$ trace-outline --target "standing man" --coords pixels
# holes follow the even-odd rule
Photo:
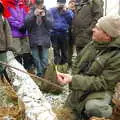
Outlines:
[[[76,13],[76,15],[73,21],[73,26],[72,30],[73,34],[75,37],[75,41],[77,53],[78,55],[79,53],[88,42],[91,41],[92,31],[92,29],[95,25],[98,19],[102,16],[103,16],[103,0],[81,0],[79,4],[75,7],[77,7],[76,10],[77,8]]]
[[[66,0],[57,0],[57,7],[51,8],[51,10],[50,10],[52,14],[54,21],[54,22],[51,34],[51,39],[54,52],[54,63],[57,64],[61,65],[67,63],[68,61],[68,30],[71,23],[72,22],[73,14],[71,10],[67,10],[65,7]]]
[[[120,80],[120,16],[104,16],[99,19],[96,25],[92,30],[93,31],[92,40],[81,52],[77,57],[72,70],[73,74],[72,76],[68,74],[60,73],[57,74],[58,81],[62,84],[65,84],[70,83],[72,92],[70,93],[66,102],[66,105],[71,108],[72,108],[73,112],[77,115],[78,119],[83,120],[87,120],[85,119],[81,119],[87,117],[89,118],[93,116],[100,117],[110,118],[112,114],[112,101],[111,103],[113,92],[114,94],[114,89],[116,85]]]
[[[32,53],[37,70],[37,76],[43,77],[44,75],[45,70],[48,64],[48,49],[50,46],[50,33],[49,33],[52,26],[53,20],[51,14],[46,9],[44,5],[42,4],[44,4],[44,0],[35,0],[35,2],[34,6],[33,6],[28,14],[25,19],[25,24],[27,28],[29,35],[30,41],[30,45]]]

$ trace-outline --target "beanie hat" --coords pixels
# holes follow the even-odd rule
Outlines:
[[[116,16],[105,16],[100,18],[96,24],[97,27],[100,28],[110,36],[114,38],[120,36],[120,16],[118,15],[114,15]]]
[[[57,0],[57,3],[64,4],[66,3],[66,0]]]

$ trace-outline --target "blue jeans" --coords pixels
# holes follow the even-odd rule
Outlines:
[[[48,64],[48,48],[47,47],[37,46],[35,47],[33,47],[31,48],[32,54],[34,61],[35,64],[37,69],[37,76],[43,77],[44,75],[45,70]]]

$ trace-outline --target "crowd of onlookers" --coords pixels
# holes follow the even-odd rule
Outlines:
[[[24,66],[26,70],[31,71],[31,69],[36,68],[36,75],[42,77],[43,77],[48,64],[48,51],[50,47],[53,47],[54,59],[54,64],[58,65],[62,65],[67,64],[70,68],[72,65],[72,57],[75,46],[76,46],[77,54],[79,53],[86,43],[87,44],[91,39],[91,31],[97,20],[101,15],[102,17],[103,10],[102,6],[103,8],[102,2],[95,2],[93,5],[93,2],[89,0],[78,1],[74,0],[70,0],[67,7],[66,6],[66,0],[57,0],[56,3],[57,3],[56,7],[54,7],[48,10],[46,8],[44,5],[44,0],[1,0],[1,9],[4,8],[3,13],[4,18],[7,19],[8,22],[10,26],[10,33],[11,31],[12,38],[9,42],[9,46],[13,51],[16,59]]]

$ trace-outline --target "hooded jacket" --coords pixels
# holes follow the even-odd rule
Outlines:
[[[27,36],[27,35],[25,31],[24,33],[20,31],[21,27],[25,26],[24,25],[24,21],[26,14],[27,16],[27,11],[23,8],[25,7],[21,7],[21,4],[25,4],[21,2],[23,1],[18,2],[14,0],[15,1],[10,1],[12,5],[13,4],[14,7],[8,7],[8,9],[11,15],[12,16],[8,17],[8,21],[10,25],[12,33],[13,38],[23,38]]]
[[[116,83],[118,83],[120,80],[120,37],[116,38],[114,38],[111,42],[105,43],[101,43],[93,41],[84,48],[78,56],[75,62],[74,61],[72,72],[73,70],[73,76],[71,86],[72,93],[69,96],[67,102],[68,105],[79,112],[83,109],[85,104],[87,100],[92,99],[100,99],[104,97],[106,92],[110,93],[112,98],[112,96]]]

